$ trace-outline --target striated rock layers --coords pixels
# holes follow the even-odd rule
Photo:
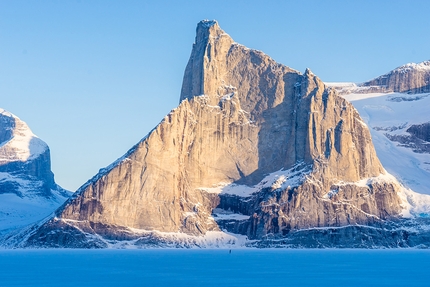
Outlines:
[[[213,21],[203,21],[198,24],[196,38],[184,77],[180,104],[152,131],[125,155],[81,187],[72,198],[56,212],[56,217],[32,229],[21,246],[107,247],[112,240],[132,240],[136,244],[154,244],[165,234],[177,233],[189,236],[201,236],[224,229],[236,234],[246,235],[248,239],[285,238],[300,230],[316,228],[379,224],[385,220],[399,218],[402,211],[399,186],[395,179],[388,179],[375,153],[368,129],[352,105],[328,88],[309,70],[302,74],[275,61],[260,51],[249,49],[236,43]]]
[[[413,93],[425,93],[430,92],[430,61],[426,61],[417,64],[415,63],[411,63],[401,66],[386,74],[364,83],[359,86],[364,87],[373,92],[388,92]]]

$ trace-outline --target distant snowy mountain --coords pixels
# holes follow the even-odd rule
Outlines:
[[[430,93],[430,61],[425,61],[420,63],[409,63],[396,68],[393,70],[385,74],[366,82],[357,84],[355,83],[335,83],[337,82],[329,83],[324,83],[328,86],[336,89],[341,95],[350,94],[388,93],[393,92],[413,94]]]
[[[69,197],[70,193],[57,185],[54,180],[54,176],[51,170],[50,157],[50,151],[48,145],[32,133],[27,124],[14,115],[0,108],[0,235],[4,234],[12,230],[35,222],[42,219],[51,213],[65,201]]]
[[[384,92],[418,93],[426,93],[430,92],[430,61],[426,61],[419,63],[409,63],[399,67],[383,75],[369,81],[361,84],[360,86],[365,88],[378,87]]]

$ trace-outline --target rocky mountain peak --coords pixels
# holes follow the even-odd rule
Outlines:
[[[197,24],[196,33],[196,39],[195,43],[198,43],[202,40],[206,39],[210,36],[213,37],[217,37],[222,34],[226,34],[225,33],[220,27],[217,21],[215,20],[202,20]]]
[[[57,246],[59,239],[75,246],[108,246],[102,238],[113,240],[131,239],[135,242],[147,242],[176,232],[184,236],[205,236],[210,232],[221,232],[224,228],[232,233],[245,235],[250,239],[281,238],[304,229],[333,226],[368,225],[399,217],[402,210],[400,195],[401,186],[394,179],[388,178],[375,153],[369,131],[352,105],[328,88],[308,68],[304,74],[276,62],[264,53],[238,44],[213,21],[204,20],[197,25],[196,39],[184,74],[180,105],[166,116],[158,126],[121,158],[82,187],[77,194],[56,212],[56,216],[33,232],[24,245],[38,245]]]
[[[196,36],[194,45],[200,46],[198,45],[200,45],[204,47],[208,45],[211,41],[211,37],[213,39],[218,39],[218,37],[223,36],[228,36],[220,27],[217,22],[218,21],[212,20],[202,20],[202,21],[198,23],[196,30]]]
[[[205,19],[201,21],[197,24],[197,27],[205,27],[209,28],[215,25],[217,25],[219,30],[219,26],[217,21],[215,20],[211,20]]]
[[[197,25],[195,42],[193,46],[190,58],[185,71],[181,93],[180,102],[186,98],[190,99],[195,96],[204,95],[211,96],[212,100],[211,103],[216,105],[217,99],[215,95],[221,96],[231,91],[224,90],[220,91],[214,90],[214,82],[221,80],[223,70],[218,65],[223,62],[222,57],[226,55],[233,42],[230,36],[221,29],[216,21],[203,20]]]
[[[309,69],[311,68],[306,68],[305,71],[304,76],[308,77],[312,77],[315,76],[311,70]]]

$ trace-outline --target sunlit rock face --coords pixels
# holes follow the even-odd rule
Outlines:
[[[256,239],[284,237],[298,230],[318,227],[374,224],[385,220],[399,217],[402,210],[399,194],[401,188],[397,181],[386,174],[375,153],[369,131],[352,105],[328,88],[309,70],[302,74],[275,61],[261,51],[249,49],[236,43],[221,29],[216,21],[203,21],[198,24],[196,37],[184,77],[179,106],[168,114],[159,125],[127,153],[80,188],[73,198],[57,211],[56,216],[32,233],[24,245],[37,245],[58,246],[58,240],[71,246],[92,246],[105,247],[107,243],[102,240],[136,240],[149,232],[178,233],[199,236],[222,229]]]

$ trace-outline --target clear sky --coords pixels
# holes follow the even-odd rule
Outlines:
[[[128,1],[42,0],[36,1],[0,0],[0,106],[26,121],[35,134],[48,143],[51,149],[52,167],[57,183],[65,188],[73,191],[97,173],[99,169],[108,165],[122,155],[159,123],[166,114],[178,104],[183,74],[194,40],[196,24],[203,19],[216,19],[222,28],[237,42],[265,52],[277,61],[302,72],[308,67],[324,81],[363,82],[408,62],[419,62],[430,59],[430,46],[429,1],[364,0],[358,1],[238,1]]]

